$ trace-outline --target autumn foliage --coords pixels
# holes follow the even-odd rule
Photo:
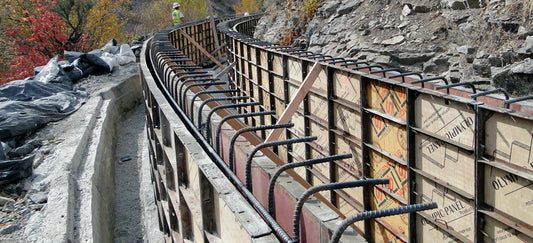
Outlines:
[[[6,20],[1,29],[4,35],[0,35],[0,43],[7,45],[1,49],[2,60],[0,64],[0,84],[32,76],[34,67],[46,64],[54,55],[61,56],[64,50],[83,52],[101,47],[112,38],[122,41],[126,38],[122,29],[128,17],[125,10],[129,5],[129,0],[33,0],[29,1],[7,0],[4,10],[0,11],[1,17]]]

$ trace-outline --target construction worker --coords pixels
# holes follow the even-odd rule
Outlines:
[[[180,4],[176,2],[173,3],[173,7],[174,11],[172,13],[173,25],[175,26],[179,25],[185,21],[184,18],[184,16],[180,9]]]

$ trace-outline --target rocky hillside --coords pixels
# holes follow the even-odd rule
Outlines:
[[[399,1],[367,0],[333,0],[329,1],[309,0],[297,1],[275,0],[265,0],[265,6],[268,12],[261,20],[256,32],[256,38],[275,43],[289,40],[292,44],[316,53],[365,61],[391,68],[399,68],[405,72],[419,72],[426,76],[444,76],[453,82],[490,81],[492,86],[505,88],[515,96],[533,94],[533,62],[531,58],[533,51],[533,1],[501,0],[406,0]],[[316,1],[321,5],[311,5]],[[308,13],[315,10],[314,14]]]

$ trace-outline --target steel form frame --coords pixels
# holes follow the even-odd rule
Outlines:
[[[522,222],[502,212],[480,209],[488,206],[483,197],[484,175],[485,167],[491,168],[492,162],[481,162],[484,158],[484,125],[487,120],[487,114],[496,112],[515,117],[519,117],[532,123],[533,117],[527,114],[513,113],[506,109],[487,105],[474,100],[460,98],[455,95],[469,94],[465,90],[450,89],[454,95],[450,95],[432,90],[420,88],[423,84],[414,85],[409,83],[417,79],[409,79],[401,75],[394,74],[394,79],[399,77],[401,81],[384,78],[386,72],[380,72],[376,75],[350,70],[349,68],[323,62],[327,78],[327,95],[312,91],[310,93],[320,96],[327,101],[328,117],[327,125],[328,133],[328,149],[322,153],[330,156],[336,154],[335,135],[347,133],[335,126],[335,114],[334,107],[340,106],[358,113],[361,117],[361,125],[362,137],[358,145],[362,152],[361,156],[363,167],[361,177],[353,176],[358,179],[370,177],[370,151],[376,152],[395,163],[405,166],[407,171],[407,177],[408,197],[403,200],[402,205],[414,205],[417,201],[417,193],[415,189],[415,181],[417,177],[425,178],[469,200],[474,204],[473,241],[478,242],[484,241],[478,215],[484,215],[495,219],[517,230],[528,237],[533,237],[532,222]],[[233,84],[237,88],[242,89],[240,95],[253,95],[250,91],[254,90],[253,85],[258,85],[257,90],[264,91],[271,97],[269,107],[263,107],[267,110],[276,110],[276,99],[282,102],[286,106],[289,100],[288,89],[291,82],[288,76],[288,60],[300,60],[302,71],[302,81],[305,76],[307,68],[314,60],[297,56],[280,48],[273,48],[255,45],[233,37],[230,41],[229,51],[233,60],[239,63],[234,69]],[[447,185],[444,180],[436,180],[417,168],[416,136],[421,133],[441,143],[473,154],[475,179],[474,189],[475,193],[471,194],[452,186]],[[441,99],[448,103],[454,103],[469,107],[464,110],[472,113],[475,119],[473,135],[475,139],[475,146],[468,148],[452,140],[444,138],[431,132],[423,131],[416,126],[416,113],[423,112],[415,108],[416,99],[422,94]],[[406,155],[407,159],[403,162],[389,152],[380,149],[372,144],[369,134],[372,116],[398,125],[405,131],[407,143]],[[375,82],[403,90],[405,94],[406,110],[406,116],[404,120],[395,118],[385,112],[373,109],[366,99],[369,85]],[[333,75],[338,71],[349,73],[360,77],[360,94],[359,107],[345,101],[338,101],[334,91]],[[416,219],[424,213],[410,213],[409,218],[408,228],[411,233],[408,237],[397,232],[391,232],[404,241],[412,242],[416,240]],[[497,162],[499,168],[529,181],[533,181],[532,170],[517,168]],[[313,122],[317,122],[309,112],[309,99],[305,99],[303,103],[303,109],[297,112],[303,117],[305,124],[305,133],[300,135],[307,136],[312,135],[308,130]],[[289,148],[286,153],[287,163],[297,159],[310,159],[312,149],[317,148],[306,144],[305,158],[295,158]],[[459,233],[440,224],[434,224],[434,226],[462,241],[471,241]],[[274,77],[282,78],[283,82],[284,97],[280,97],[274,93]],[[343,168],[342,164],[331,162],[329,180],[322,183],[336,182],[336,166]],[[370,202],[371,188],[367,188],[362,204],[364,209],[368,211],[373,209]],[[282,61],[281,74],[274,71],[274,57]],[[316,169],[309,169],[305,179],[312,184],[311,175],[318,179]],[[345,194],[340,193],[336,195],[332,194],[330,200],[334,205],[338,207],[337,199],[345,197]],[[365,231],[369,240],[371,229],[370,220],[365,220]],[[264,72],[268,74],[268,88],[262,85]],[[286,129],[286,138],[296,135],[293,129]],[[268,67],[261,66],[263,56],[267,57]],[[251,49],[255,49],[255,60],[250,60]],[[256,68],[257,79],[251,75],[251,68]],[[433,89],[440,85],[431,82],[428,86]],[[264,102],[263,98],[255,97],[260,102]],[[382,221],[380,223],[388,228],[387,223]],[[248,73],[241,68],[246,65]],[[276,120],[277,116],[273,116],[272,123]],[[248,86],[242,85],[248,81]],[[524,227],[515,227],[520,224]],[[391,194],[384,190],[385,194]],[[353,205],[357,209],[359,205]]]

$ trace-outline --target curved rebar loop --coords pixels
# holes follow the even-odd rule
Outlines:
[[[351,216],[342,221],[341,224],[333,234],[331,241],[331,243],[338,243],[343,233],[348,226],[360,220],[370,219],[375,218],[401,214],[410,213],[432,209],[439,207],[436,202],[431,202],[433,203],[417,204],[394,208],[379,210],[364,212]]]

